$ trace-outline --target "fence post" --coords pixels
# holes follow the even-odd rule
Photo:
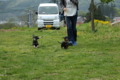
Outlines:
[[[28,17],[28,21],[29,27],[32,27],[33,26],[32,17],[32,12],[33,11],[29,10]]]

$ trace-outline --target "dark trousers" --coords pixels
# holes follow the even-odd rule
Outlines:
[[[77,14],[73,16],[66,16],[67,29],[67,33],[69,41],[77,41],[77,31],[76,26],[77,18]]]

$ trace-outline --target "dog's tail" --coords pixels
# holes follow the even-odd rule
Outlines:
[[[57,42],[61,44],[62,44],[62,42],[58,41]]]

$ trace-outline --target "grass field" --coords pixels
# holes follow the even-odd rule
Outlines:
[[[30,28],[23,27],[21,28],[4,29],[0,29],[0,80],[120,80],[120,27],[115,27],[107,25],[98,24],[96,28],[98,32],[94,33],[91,30],[90,24],[86,23],[88,24],[83,24],[79,26],[77,26],[78,34],[78,38],[77,45],[75,46],[70,46],[67,50],[63,49],[61,49],[60,44],[56,41],[63,41],[62,37],[66,36],[66,27],[61,27],[61,29],[59,30],[42,30],[38,31],[36,27]],[[43,38],[39,39],[39,44],[40,44],[39,48],[34,48],[32,45],[32,36],[33,34],[39,36],[43,36]]]

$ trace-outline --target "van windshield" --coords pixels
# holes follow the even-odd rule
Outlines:
[[[41,6],[43,7],[39,7],[39,14],[58,14],[58,10],[56,6]]]

